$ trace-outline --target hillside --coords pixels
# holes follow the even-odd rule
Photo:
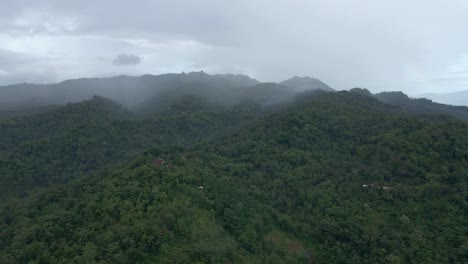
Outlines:
[[[396,110],[401,111],[399,112],[432,118],[442,118],[450,116],[461,120],[468,121],[468,106],[456,106],[437,103],[424,98],[411,98],[402,92],[384,92],[373,94],[366,89],[358,88],[354,88],[349,91],[376,98],[376,99],[388,105],[397,106]]]
[[[468,106],[455,106],[435,103],[430,100],[425,99],[421,98],[417,99],[411,99],[406,95],[400,92],[384,92],[375,95],[376,98],[385,103],[396,105],[400,107],[405,111],[421,115],[442,115],[453,116],[463,120],[468,121]]]
[[[280,82],[280,84],[291,88],[295,91],[319,90],[327,91],[330,92],[335,90],[333,89],[326,84],[319,80],[314,78],[308,77],[301,77],[295,76],[287,80]]]
[[[21,199],[11,199],[0,205],[0,263],[29,262],[56,263],[70,261],[90,263],[325,263],[461,263],[467,259],[466,195],[468,167],[468,125],[453,119],[425,119],[395,111],[395,107],[380,102],[373,97],[351,92],[336,92],[303,96],[291,105],[230,129],[215,137],[191,146],[160,147],[150,149],[129,163],[77,178],[68,184],[51,186],[43,191],[38,190]],[[165,164],[155,162],[164,158]]]
[[[41,85],[31,84],[19,84],[0,87],[0,110],[7,110],[12,107],[26,107],[72,103],[90,99],[94,95],[105,97],[131,108],[136,107],[150,97],[155,96],[161,92],[177,90],[181,88],[190,87],[197,89],[194,87],[233,89],[252,86],[259,82],[247,76],[229,74],[211,75],[201,72],[193,72],[187,74],[183,73],[179,74],[145,75],[136,77],[130,76],[119,76],[108,78],[88,78],[69,80],[55,84],[45,84]]]
[[[294,97],[301,96],[305,93],[324,92],[332,92],[336,91],[323,82],[315,78],[295,76],[279,83],[262,83],[245,75],[223,74],[212,75],[201,72],[190,72],[192,73],[133,76],[119,76],[108,78],[88,78],[69,80],[55,84],[34,85],[30,84],[21,84],[6,86],[0,86],[0,120],[9,118],[46,112],[51,109],[70,103],[75,103],[90,99],[94,96],[108,98],[133,112],[142,115],[150,115],[170,110],[170,106],[176,104],[186,98],[191,98],[191,102],[200,101],[198,107],[220,108],[243,104],[247,102],[264,106],[268,106],[290,102]],[[410,98],[401,92],[382,92],[373,96],[385,103],[397,106],[404,112],[420,115],[447,115],[468,121],[468,106],[454,106],[437,103],[430,100],[421,98],[417,99]],[[460,100],[464,97],[464,93],[456,94]],[[356,93],[356,89],[351,89]]]
[[[151,113],[155,113],[167,110],[171,110],[171,106],[175,103],[180,106],[179,102],[191,98],[192,103],[194,98],[199,101],[197,106],[193,105],[191,107],[211,107],[213,108],[232,107],[236,105],[246,103],[264,106],[287,103],[301,92],[291,90],[291,88],[286,86],[274,83],[260,83],[252,86],[234,89],[225,89],[225,87],[195,86],[189,86],[163,92],[147,100],[137,108],[137,112],[146,114]]]
[[[199,140],[215,135],[245,122],[249,122],[261,115],[262,110],[254,105],[239,105],[229,108],[211,108],[203,105],[198,109],[189,109],[183,112],[177,110],[177,105],[187,106],[199,101],[193,98],[172,105],[173,110],[150,116],[141,117],[108,99],[96,96],[90,100],[66,105],[44,113],[0,121],[0,179],[3,183],[0,187],[1,195],[5,195],[7,190],[23,192],[28,191],[31,187],[44,186],[55,183],[63,183],[81,175],[85,175],[108,166],[130,160],[148,148],[176,144],[187,146]]]
[[[280,83],[261,83],[256,80],[244,75],[225,74],[211,75],[201,72],[192,72],[190,73],[134,76],[119,76],[108,78],[88,78],[69,80],[60,83],[39,85],[31,84],[20,84],[5,86],[0,86],[0,118],[10,115],[17,116],[22,113],[27,113],[43,109],[52,105],[61,105],[88,100],[95,95],[108,98],[130,109],[146,114],[166,110],[168,106],[184,96],[191,96],[203,99],[207,103],[213,106],[230,106],[248,101],[265,105],[273,104],[288,99],[302,91],[313,90],[334,91],[329,86],[317,79],[306,77],[295,77]]]
[[[0,122],[0,153],[7,150],[11,147],[16,146],[26,140],[37,139],[43,138],[55,134],[59,134],[65,131],[77,128],[85,123],[92,125],[104,123],[111,120],[131,118],[135,115],[120,105],[108,99],[94,95],[92,99],[78,103],[71,103],[61,107],[57,107],[42,111],[38,114],[26,115],[4,120]]]

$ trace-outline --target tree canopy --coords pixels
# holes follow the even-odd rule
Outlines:
[[[1,176],[19,182],[22,189],[48,179],[44,188],[33,188],[26,194],[5,196],[0,204],[0,263],[464,263],[468,258],[468,226],[466,222],[468,159],[468,124],[448,117],[426,118],[406,114],[365,94],[352,92],[336,92],[304,96],[289,105],[267,111],[247,105],[222,110],[208,111],[197,103],[194,110],[154,116],[146,119],[116,118],[71,122],[73,126],[52,137],[33,138],[18,136],[19,147],[10,147],[2,155]],[[38,120],[31,128],[18,129],[16,121],[4,124],[11,131],[46,130]],[[158,159],[163,159],[165,163],[154,163]]]

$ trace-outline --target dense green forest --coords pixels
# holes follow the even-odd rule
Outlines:
[[[186,147],[200,139],[204,139],[222,132],[241,123],[257,118],[262,113],[257,106],[250,104],[237,105],[233,107],[220,107],[216,108],[205,106],[198,98],[184,97],[172,103],[171,110],[149,116],[140,116],[107,99],[95,96],[93,99],[79,103],[69,104],[49,112],[9,119],[0,123],[0,178],[2,182],[0,189],[3,195],[13,191],[28,191],[31,187],[46,186],[53,183],[64,183],[79,175],[83,175],[128,161],[152,146],[176,144]]]
[[[251,102],[226,107],[210,105],[194,97],[185,97],[146,117],[135,114],[101,96],[82,103],[68,105],[39,114],[0,121],[0,174],[3,192],[0,203],[0,263],[464,263],[468,260],[467,187],[468,163],[468,124],[448,116],[414,115],[414,111],[382,103],[372,96],[357,91],[304,94],[288,105],[266,108]]]
[[[366,89],[358,88],[354,88],[350,91],[357,93],[365,95],[374,97],[380,101],[386,104],[390,105],[397,106],[399,111],[403,113],[429,117],[430,118],[434,118],[434,116],[439,116],[443,115],[452,116],[465,121],[468,121],[468,106],[459,106],[447,105],[433,102],[430,100],[423,98],[411,98],[407,95],[400,91],[396,92],[384,92],[373,94]]]

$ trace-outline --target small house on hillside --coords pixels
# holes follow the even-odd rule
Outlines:
[[[154,165],[159,166],[163,165],[165,163],[164,159],[160,158],[156,159],[153,161],[153,163]]]

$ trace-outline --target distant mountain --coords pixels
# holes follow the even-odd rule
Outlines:
[[[298,93],[309,90],[335,91],[326,84],[317,79],[306,77],[294,77],[280,83],[262,83],[245,75],[223,74],[210,75],[203,72],[192,72],[190,73],[134,76],[119,76],[108,78],[87,78],[68,80],[60,83],[40,85],[24,83],[6,86],[0,86],[0,116],[4,113],[25,113],[27,109],[40,109],[44,106],[55,105],[63,105],[67,103],[74,103],[89,99],[94,95],[108,98],[129,108],[149,113],[167,108],[184,96],[198,97],[210,104],[227,105],[232,105],[247,101],[263,104],[270,104],[291,98]]]
[[[153,92],[152,96],[147,97],[142,103],[135,108],[139,113],[152,113],[160,111],[169,110],[173,104],[180,104],[180,101],[185,97],[195,98],[204,104],[215,106],[231,106],[243,100],[244,93],[260,83],[252,79],[245,79],[246,76],[234,75],[227,75],[213,76],[202,73],[192,73],[187,76],[181,76],[167,81],[164,85],[165,88]]]
[[[385,103],[396,105],[402,108],[403,110],[418,114],[429,115],[448,115],[456,117],[463,120],[468,121],[468,107],[464,106],[455,106],[442,104],[433,102],[430,100],[422,98],[414,99],[410,98],[405,94],[401,92],[384,92],[374,95],[377,99]]]
[[[152,114],[158,112],[170,110],[177,112],[193,111],[207,107],[230,107],[248,102],[265,106],[287,101],[304,92],[324,91],[328,92],[335,91],[329,86],[316,78],[295,76],[279,83],[263,83],[244,75],[224,74],[210,75],[203,72],[192,72],[190,73],[154,75],[145,75],[137,77],[127,76],[120,76],[108,78],[97,78],[68,80],[60,83],[47,85],[19,84],[0,87],[0,118],[43,112],[61,105],[88,100],[95,95],[107,98],[141,114]],[[403,111],[417,114],[436,115],[450,115],[468,121],[468,107],[446,105],[433,102],[427,99],[413,99],[400,92],[385,92],[373,95],[365,90],[353,89],[353,91],[370,95],[385,103],[399,107]],[[444,98],[445,102],[453,103],[456,99],[461,105],[468,96],[468,90],[458,93],[443,95],[432,95],[427,97],[439,97],[439,102]],[[185,105],[188,101],[192,105]]]
[[[246,101],[251,101],[263,105],[270,105],[282,102],[285,102],[289,100],[299,93],[299,91],[295,91],[289,87],[282,84],[272,83],[261,83],[251,87],[247,88],[242,91],[241,100]]]
[[[352,92],[370,96],[377,98],[378,100],[382,102],[390,105],[397,106],[400,111],[407,113],[421,115],[428,115],[432,116],[437,115],[446,115],[454,117],[468,122],[468,107],[464,106],[459,106],[447,105],[433,102],[430,100],[423,98],[411,98],[407,95],[402,92],[398,91],[390,92],[384,92],[373,94],[366,89],[356,88],[349,90]]]
[[[430,99],[434,101],[435,102],[446,104],[455,105],[461,105],[468,106],[468,90],[463,90],[465,91],[461,91],[452,93],[429,93],[421,95],[421,97]]]
[[[145,101],[135,108],[139,113],[152,113],[171,109],[174,104],[180,105],[180,101],[185,97],[195,98],[204,104],[212,106],[231,106],[242,103],[249,102],[265,106],[289,101],[295,96],[305,91],[335,91],[320,80],[308,77],[294,77],[288,80],[278,83],[269,82],[261,83],[246,76],[240,75],[209,75],[202,72],[198,72],[185,75],[174,75],[175,78],[168,80],[164,86],[169,88],[154,90],[153,95],[147,98]]]
[[[244,103],[248,102],[263,105],[281,101],[291,97],[293,93],[286,87],[273,83],[260,83],[249,87],[242,87],[232,88],[224,86],[206,85],[193,85],[181,86],[175,89],[167,90],[163,91],[144,102],[137,110],[141,113],[153,113],[168,110],[175,110],[174,106],[178,105],[177,109],[180,109],[181,102],[191,98],[190,103],[193,103],[195,99],[200,107],[202,104],[209,107],[217,107],[232,106],[240,103]],[[196,109],[195,105],[191,104],[191,110]]]
[[[280,83],[280,84],[291,88],[296,91],[316,90],[333,91],[335,90],[333,89],[326,84],[319,80],[314,78],[308,77],[301,77],[295,76],[293,77]]]
[[[60,83],[44,85],[28,84],[18,84],[0,87],[0,110],[15,108],[63,104],[73,102],[78,102],[89,99],[94,95],[98,95],[111,99],[128,107],[135,107],[148,99],[164,91],[169,91],[183,87],[189,89],[196,87],[217,87],[222,90],[253,86],[260,82],[244,75],[225,74],[213,75],[209,75],[203,72],[193,72],[191,73],[152,75],[145,75],[137,77],[127,76],[120,76],[108,78],[97,78],[68,80]]]

